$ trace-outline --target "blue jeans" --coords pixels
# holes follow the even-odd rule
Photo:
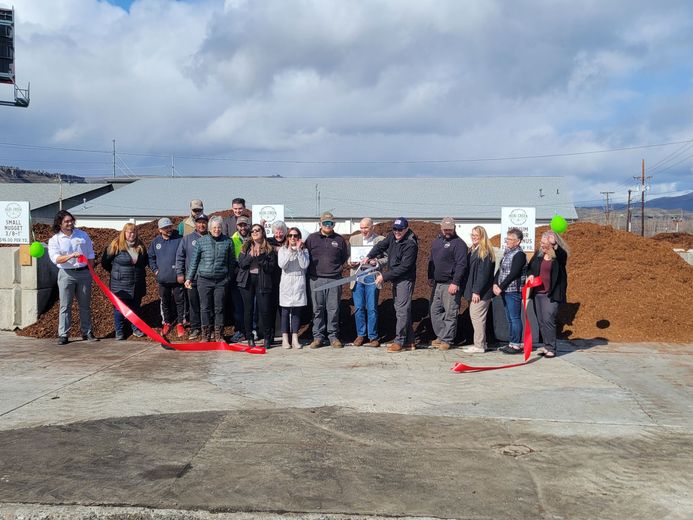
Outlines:
[[[509,327],[509,343],[516,345],[522,345],[522,331],[523,327],[521,317],[521,294],[518,292],[504,292],[502,296]]]
[[[141,297],[133,299],[127,298],[121,296],[120,299],[126,305],[139,317],[141,317],[141,309],[140,305],[141,301]],[[115,331],[117,332],[124,333],[124,325],[129,322],[118,309],[114,308],[114,317]],[[131,324],[132,330],[134,332],[140,331],[137,327]]]
[[[355,309],[355,318],[357,333],[358,336],[367,337],[371,340],[377,340],[379,336],[377,331],[378,309],[378,301],[379,291],[374,283],[374,276],[370,275],[363,280],[373,285],[369,285],[358,282],[356,283],[352,292]]]

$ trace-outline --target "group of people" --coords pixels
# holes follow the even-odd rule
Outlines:
[[[283,347],[300,349],[299,330],[306,307],[312,306],[312,349],[328,345],[341,349],[339,312],[344,268],[350,267],[357,337],[354,346],[380,347],[378,324],[378,293],[386,281],[391,283],[396,320],[394,341],[388,346],[388,353],[416,349],[412,319],[412,296],[416,280],[419,240],[404,216],[396,219],[386,237],[375,233],[372,218],[361,219],[358,232],[347,241],[335,231],[335,216],[328,211],[320,215],[319,230],[304,238],[300,229],[279,221],[272,224],[272,236],[267,237],[264,223],[250,223],[244,198],[233,199],[230,217],[206,216],[201,199],[190,201],[190,213],[175,230],[170,218],[158,219],[159,235],[146,247],[133,224],[127,224],[102,254],[102,265],[110,274],[110,289],[138,315],[146,287],[146,268],[155,274],[159,291],[163,334],[188,335],[189,340],[246,342],[253,347],[260,337],[266,349],[272,346],[278,316]],[[428,263],[428,282],[431,288],[430,315],[435,337],[432,346],[443,351],[451,348],[457,333],[458,316],[462,298],[468,302],[475,342],[462,350],[470,354],[487,351],[486,320],[492,297],[501,296],[509,326],[509,342],[501,351],[509,354],[522,353],[521,289],[525,282],[539,276],[542,283],[535,290],[534,305],[544,344],[539,353],[551,358],[556,355],[556,316],[559,304],[566,301],[568,247],[562,237],[551,230],[542,235],[540,245],[529,263],[521,246],[523,231],[512,227],[507,233],[504,252],[496,270],[496,256],[484,226],[475,226],[471,233],[471,247],[458,235],[453,217],[442,218],[439,234],[432,243]],[[90,302],[91,277],[84,260],[93,265],[95,255],[89,235],[76,228],[74,216],[64,210],[55,215],[54,235],[49,242],[49,256],[59,269],[60,313],[59,344],[68,343],[72,299],[77,295],[80,311],[80,323],[84,339],[97,340],[91,329]],[[116,308],[114,315],[116,340],[126,339],[127,322]],[[230,338],[225,337],[225,321],[232,316],[235,334]],[[362,258],[351,257],[351,248],[365,248]],[[133,325],[132,333],[138,337],[144,334]]]

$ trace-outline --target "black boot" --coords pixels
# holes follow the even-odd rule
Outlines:
[[[247,337],[248,346],[253,347],[255,347],[255,341],[254,337],[251,332],[251,334]]]
[[[205,325],[204,324],[201,328],[201,333],[200,338],[199,338],[201,342],[207,342],[211,341],[211,331],[209,326]]]

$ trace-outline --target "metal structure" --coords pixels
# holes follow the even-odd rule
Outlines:
[[[0,83],[5,84],[11,84],[14,88],[14,101],[8,101],[0,100],[0,105],[9,106],[28,107],[30,100],[30,86],[28,85],[26,89],[19,88],[16,82],[14,56],[14,22],[15,20],[14,9],[8,9],[0,8]]]

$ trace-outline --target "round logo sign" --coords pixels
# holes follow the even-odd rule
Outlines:
[[[14,219],[21,217],[22,210],[21,206],[16,203],[12,202],[6,205],[5,210],[7,217]]]
[[[525,210],[521,209],[514,209],[509,213],[509,218],[512,224],[517,226],[525,224],[527,222],[528,216]]]
[[[157,243],[155,247],[158,250],[162,249],[161,248],[161,243]]]
[[[270,206],[263,206],[260,211],[260,215],[259,215],[261,220],[265,220],[267,222],[272,222],[277,218],[277,213],[274,207]]]

